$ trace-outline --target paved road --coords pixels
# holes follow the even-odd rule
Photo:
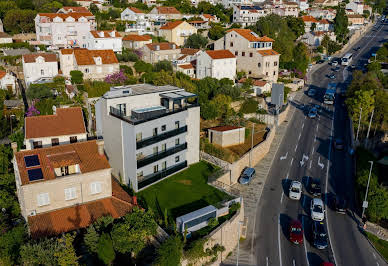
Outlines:
[[[335,80],[331,81],[326,77],[331,71],[331,66],[326,65],[312,75],[312,86],[318,88],[318,94],[313,98],[304,95],[292,103],[297,109],[291,121],[284,138],[280,145],[263,190],[256,215],[255,232],[253,251],[256,265],[319,265],[324,261],[331,261],[337,265],[346,266],[385,265],[384,261],[380,258],[359,231],[357,213],[354,202],[353,166],[352,161],[347,152],[332,149],[332,139],[340,137],[346,140],[346,145],[350,146],[350,134],[348,126],[348,118],[342,106],[343,99],[337,100],[335,106],[325,106],[322,102],[323,93],[329,82],[337,82],[342,86],[351,73],[342,67]],[[330,246],[324,250],[318,250],[311,245],[311,223],[309,207],[312,197],[305,190],[301,201],[293,201],[288,198],[288,188],[291,180],[299,180],[306,186],[309,180],[307,176],[320,178],[324,195],[341,194],[349,199],[351,212],[347,215],[337,214],[326,206],[326,223],[329,235]],[[352,47],[361,47],[360,51],[354,52],[353,64],[363,64],[377,48],[387,37],[388,25],[379,25],[377,29],[372,29]],[[303,223],[305,234],[305,240],[303,245],[297,246],[288,241],[288,225],[291,219],[299,219]],[[306,105],[319,104],[324,107],[319,117],[315,119],[308,119]],[[323,199],[329,198],[325,195]]]

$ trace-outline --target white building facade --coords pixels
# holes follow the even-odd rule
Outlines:
[[[27,86],[41,78],[52,78],[58,75],[58,65],[57,58],[55,54],[43,53],[39,53],[35,54],[31,54],[23,55],[22,60],[24,79],[27,85]]]
[[[101,50],[110,49],[117,53],[121,53],[122,51],[122,37],[117,31],[113,30],[114,31],[90,31],[88,35],[88,41],[87,48],[91,50]]]
[[[236,57],[228,50],[212,50],[214,51],[207,50],[209,51],[204,51],[200,53],[197,57],[196,74],[198,79],[202,79],[206,77],[210,77],[218,79],[227,78],[234,81],[236,73]]]

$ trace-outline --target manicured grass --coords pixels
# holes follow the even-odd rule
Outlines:
[[[226,199],[232,199],[229,195],[207,184],[208,176],[215,172],[218,169],[206,162],[202,161],[193,165],[192,165],[187,169],[168,178],[138,193],[138,196],[146,202],[147,207],[154,210],[154,212],[162,217],[167,208],[168,215],[174,219],[177,217],[182,215],[209,205],[213,205]]]
[[[369,240],[372,242],[375,247],[386,260],[388,260],[388,241],[387,241],[380,239],[376,236],[368,232],[365,232]]]

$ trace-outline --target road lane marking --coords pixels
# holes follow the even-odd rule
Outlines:
[[[316,142],[317,136],[316,138],[316,133],[314,137],[314,142]]]
[[[296,145],[294,151],[296,151],[298,147],[298,145]]]
[[[373,255],[376,260],[376,255],[373,251]]]
[[[316,130],[318,130],[319,123],[318,125],[317,123]]]
[[[280,235],[280,216],[279,214],[278,223],[278,242],[279,260],[280,264],[278,265],[282,266],[282,259],[281,250]]]
[[[266,266],[270,265],[269,264],[269,259],[270,258],[266,257]]]
[[[312,165],[312,160],[310,160],[310,164],[309,168],[311,169]]]
[[[290,166],[291,166],[293,162],[293,157],[291,160]]]
[[[304,164],[305,162],[304,160],[306,159],[306,163],[309,159],[309,157],[304,154],[303,153],[302,161],[301,159],[300,163],[301,168]]]
[[[304,127],[304,122],[302,125],[302,130]]]
[[[312,147],[312,155],[314,152],[314,147]]]
[[[320,162],[320,158],[319,156],[318,162],[318,166],[321,167],[322,171],[324,167],[324,165],[325,164]]]
[[[303,241],[304,239],[303,243],[305,252],[306,261],[307,265],[310,265],[308,258],[306,245],[305,232],[306,232],[304,224],[304,216],[302,216],[302,227],[304,232],[303,237]],[[305,197],[304,198],[305,200]]]
[[[295,259],[293,259],[293,266],[296,266],[295,261]]]
[[[281,160],[283,160],[287,158],[288,152],[287,152],[285,156],[281,156],[280,159]]]
[[[301,137],[301,133],[300,133],[298,138],[298,142],[299,141]]]

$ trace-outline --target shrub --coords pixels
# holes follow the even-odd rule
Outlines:
[[[204,250],[204,244],[206,243],[207,239],[202,238],[194,241],[190,243],[188,248],[185,252],[185,257],[190,261],[194,261],[206,256],[207,255],[205,251]]]
[[[72,83],[75,84],[82,84],[83,82],[83,74],[82,72],[77,70],[72,70],[74,71],[70,71],[71,79]]]
[[[120,65],[120,70],[124,72],[125,74],[129,75],[133,75],[133,71],[132,68],[126,65]]]
[[[164,266],[171,266],[180,265],[180,263],[182,255],[183,243],[178,235],[173,237],[171,237],[164,242],[162,244],[158,249],[157,252],[157,265]]]
[[[240,109],[240,113],[241,112],[245,114],[251,113],[255,113],[257,111],[258,107],[258,102],[255,100],[251,98],[250,98],[246,100],[245,100]]]
[[[122,54],[118,54],[116,55],[117,59],[121,62],[137,62],[139,60],[139,56],[133,51],[125,49],[124,48]]]
[[[115,254],[111,238],[108,233],[103,233],[100,238],[98,242],[97,252],[98,258],[102,261],[107,265],[109,265],[115,258]]]

